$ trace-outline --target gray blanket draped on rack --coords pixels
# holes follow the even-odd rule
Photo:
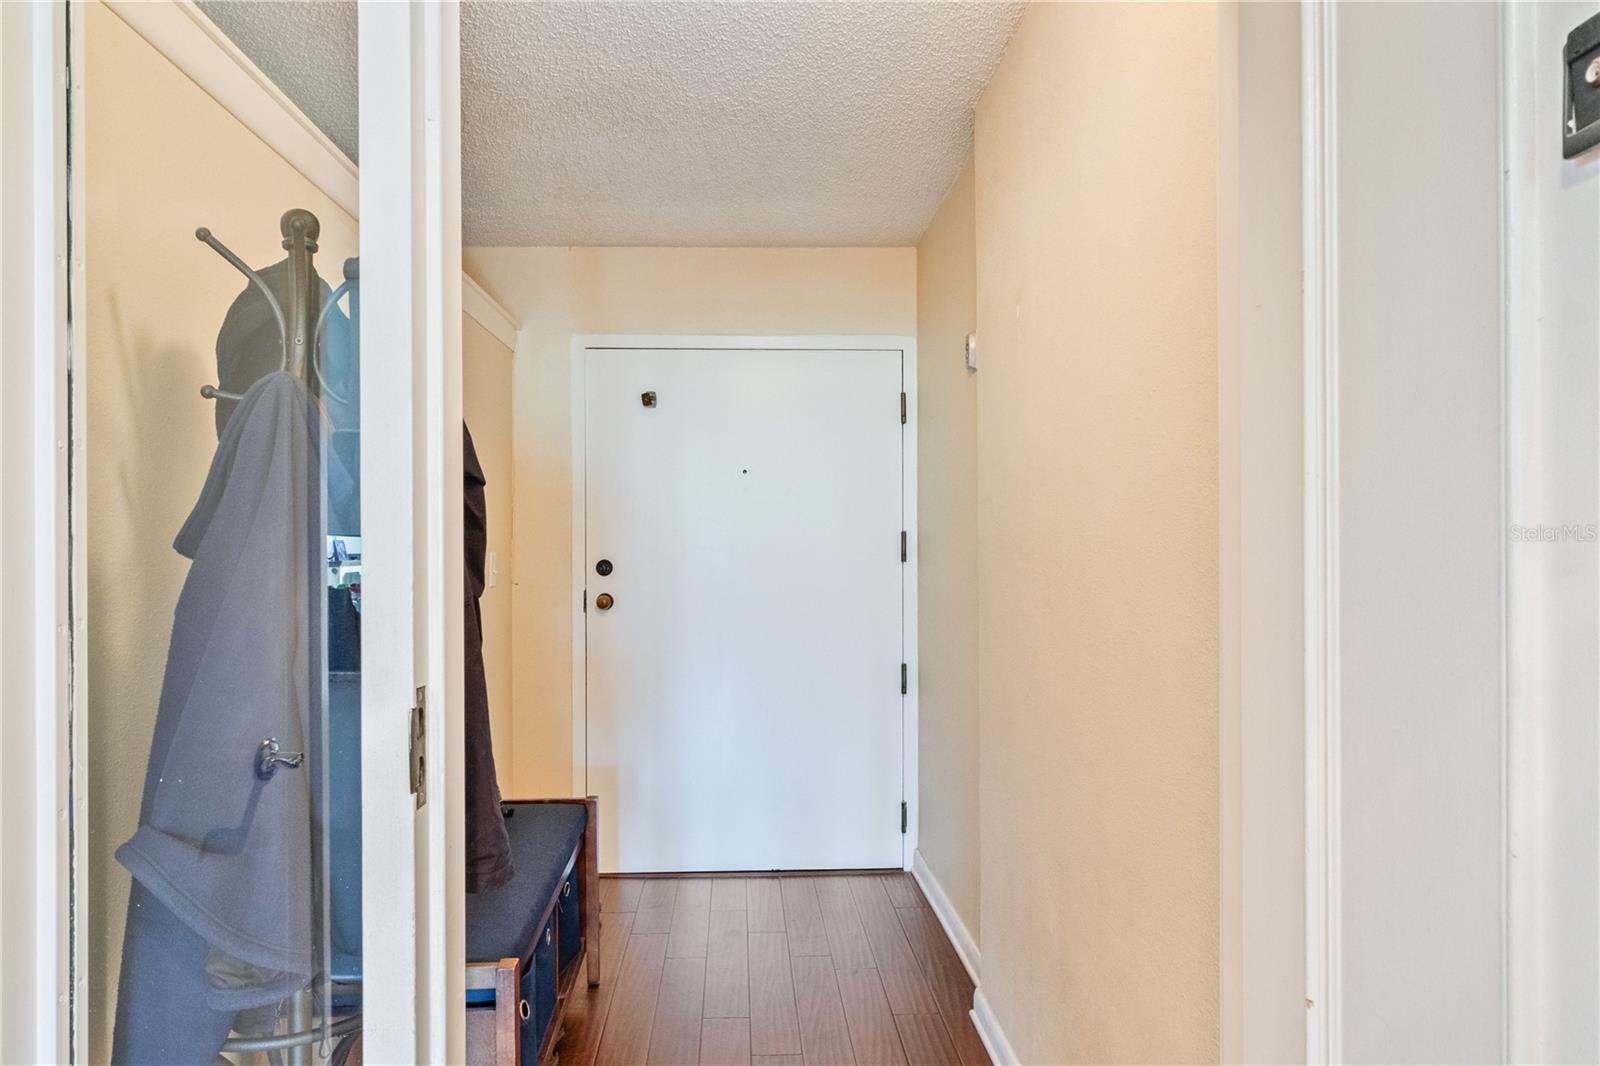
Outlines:
[[[287,258],[258,273],[203,228],[194,235],[249,279],[229,308],[216,344],[220,386],[204,386],[201,395],[217,401],[218,445],[199,498],[173,545],[191,563],[177,604],[136,832],[116,853],[133,877],[119,984],[112,1061],[118,1064],[212,1063],[232,1032],[258,1036],[273,1033],[280,1008],[308,1025],[312,992],[326,987],[325,838],[324,575],[326,488],[342,487],[353,500],[354,483],[329,447],[328,403],[355,395],[327,363],[334,351],[341,371],[353,373],[344,318],[312,264],[320,228],[314,214],[292,209],[279,221]],[[321,1031],[284,1037],[293,1045],[333,1036],[325,1008]]]
[[[211,1063],[233,1034],[271,1034],[286,1002],[295,1030],[274,1039],[285,1049],[330,1040],[359,1026],[361,856],[359,699],[349,707],[360,667],[359,622],[351,589],[329,589],[327,558],[338,538],[359,537],[358,266],[347,261],[344,284],[331,292],[311,264],[320,226],[310,211],[292,210],[280,222],[287,259],[256,272],[202,228],[195,234],[250,280],[229,309],[217,342],[218,385],[200,390],[217,405],[218,444],[204,488],[173,546],[191,563],[176,609],[137,829],[116,855],[132,876],[112,1057],[114,1064]],[[463,425],[465,512],[466,770],[467,884],[474,891],[503,885],[513,873],[494,766],[481,632],[487,538],[485,480],[469,433]],[[350,611],[336,617],[339,698],[330,710],[328,607],[340,601]],[[348,292],[350,320],[337,308]]]
[[[293,761],[308,750],[319,714],[321,638],[321,412],[302,384],[290,374],[274,371],[250,388],[224,430],[204,490],[173,546],[192,563],[178,602],[137,830],[116,854],[137,882],[128,915],[113,1062],[209,1062],[226,1038],[234,1011],[271,1004],[307,985],[317,970],[313,925],[312,768]],[[174,1025],[172,1006],[197,1014],[183,1025]],[[283,762],[268,755],[274,744]]]

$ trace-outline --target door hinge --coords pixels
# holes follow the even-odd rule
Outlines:
[[[900,830],[902,834],[906,834],[908,830],[908,802],[902,801],[900,808]]]
[[[907,393],[903,391],[900,394],[900,420],[901,424],[906,424],[908,416],[908,408]]]
[[[902,530],[900,534],[900,561],[903,563],[908,561],[908,531]]]
[[[902,695],[908,694],[908,664],[903,662],[900,667],[900,690]]]
[[[425,757],[426,735],[426,687],[417,687],[415,703],[410,712],[409,727],[409,776],[410,790],[415,798],[415,807],[420,808],[426,803],[426,768]]]

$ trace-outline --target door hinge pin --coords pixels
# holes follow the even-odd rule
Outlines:
[[[900,420],[901,424],[906,424],[908,417],[908,408],[907,393],[903,391],[900,394]]]
[[[900,667],[900,690],[902,695],[908,694],[908,665],[903,662]]]
[[[902,835],[908,833],[908,802],[902,801],[900,808],[900,827]]]
[[[908,561],[908,531],[902,530],[900,534],[900,561],[903,563]]]

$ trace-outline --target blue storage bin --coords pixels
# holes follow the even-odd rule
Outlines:
[[[554,943],[556,920],[553,916],[537,940],[532,958],[522,981],[522,994],[529,1007],[528,1016],[522,1023],[520,1059],[523,1066],[537,1066],[546,1034],[555,1010],[557,987],[557,975]]]
[[[564,972],[572,961],[576,958],[583,945],[578,871],[574,871],[568,875],[561,888],[557,906],[559,933],[559,971]]]

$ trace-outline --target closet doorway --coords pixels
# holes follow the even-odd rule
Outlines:
[[[60,295],[31,311],[71,345],[38,350],[39,370],[61,384],[63,433],[47,501],[62,503],[59,574],[75,631],[63,657],[72,678],[37,735],[59,738],[38,764],[66,766],[70,791],[34,809],[63,857],[33,918],[58,958],[35,964],[59,1012],[56,1030],[6,1061],[150,1064],[274,1061],[461,1062],[466,1058],[461,915],[463,587],[458,7],[352,4],[323,60],[293,59],[308,83],[351,90],[344,145],[324,136],[196,4],[112,2],[5,6],[6,44],[24,18],[34,50],[6,49],[7,76],[26,63],[32,85],[71,86],[47,111],[62,152],[52,160],[39,133],[31,173],[49,171],[68,196],[39,240],[66,240]]]
[[[575,734],[586,787],[610,814],[600,833],[602,870],[626,873],[889,868],[905,863],[914,733],[913,564],[911,399],[902,393],[915,376],[913,346],[899,339],[756,341],[663,338],[619,342],[578,339],[574,344],[575,498]]]

